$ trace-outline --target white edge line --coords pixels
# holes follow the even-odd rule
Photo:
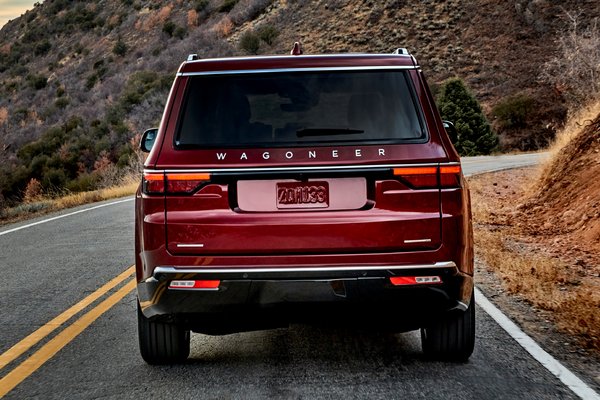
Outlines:
[[[479,289],[475,288],[476,303],[489,315],[520,345],[535,359],[578,396],[582,399],[589,400],[600,400],[600,395],[548,353],[544,350],[530,337],[526,334],[483,295]]]
[[[0,236],[15,232],[24,229],[56,220],[74,215],[94,210],[100,208],[106,207],[134,200],[134,198],[132,197],[123,200],[115,201],[110,203],[102,204],[92,207],[80,210],[65,214],[60,215],[35,222],[4,231],[0,231]]]

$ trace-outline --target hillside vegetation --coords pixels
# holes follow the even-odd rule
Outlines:
[[[190,52],[206,57],[248,54],[287,54],[294,40],[301,40],[306,53],[359,52],[390,52],[397,47],[407,47],[417,56],[435,87],[447,78],[457,76],[465,80],[483,104],[504,149],[534,149],[547,145],[566,118],[566,83],[553,81],[546,65],[557,56],[557,32],[571,29],[573,24],[564,12],[572,9],[578,20],[577,31],[585,31],[600,14],[596,1],[457,1],[348,0],[310,1],[286,0],[203,0],[187,1],[137,0],[46,0],[19,18],[8,23],[0,32],[0,204],[27,200],[40,194],[67,190],[77,192],[110,185],[138,167],[140,158],[135,150],[140,132],[158,124],[174,71]]]

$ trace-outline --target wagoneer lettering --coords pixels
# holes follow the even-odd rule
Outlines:
[[[286,160],[291,160],[298,155],[303,156],[309,159],[321,159],[325,160],[329,155],[329,158],[340,158],[340,149],[335,149],[328,152],[324,151],[310,150],[299,152],[300,151],[285,150],[281,153]],[[363,148],[352,148],[345,151],[345,155],[352,158],[363,158]],[[242,152],[233,156],[242,160],[252,160],[252,155],[249,157],[247,152]],[[215,154],[218,161],[227,161],[228,153],[218,152]],[[379,148],[372,153],[378,157],[385,157],[385,149]],[[269,160],[272,155],[268,150],[261,153],[262,159]]]
[[[190,332],[224,334],[313,322],[398,331],[420,329],[424,353],[432,358],[465,361],[473,351],[475,332],[473,292],[473,259],[469,192],[456,154],[416,60],[404,49],[391,54],[297,55],[196,60],[193,56],[179,67],[159,129],[142,137],[142,150],[149,152],[135,204],[135,251],[138,306],[138,330],[141,355],[150,364],[168,364],[185,361],[190,351]]]

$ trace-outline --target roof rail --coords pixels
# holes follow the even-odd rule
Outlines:
[[[405,48],[398,48],[391,54],[400,55],[409,55],[409,53],[407,49]]]
[[[188,63],[190,61],[194,61],[199,59],[199,58],[197,54],[189,54],[187,58]]]

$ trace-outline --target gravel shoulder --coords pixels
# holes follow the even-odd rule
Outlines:
[[[560,305],[554,311],[551,306],[538,306],[545,303],[541,299],[531,298],[531,293],[521,293],[518,288],[522,285],[515,285],[514,278],[492,264],[485,244],[488,239],[483,239],[487,234],[498,237],[514,252],[508,257],[519,257],[528,252],[551,258],[564,268],[571,269],[566,276],[577,276],[577,281],[556,282],[557,290],[567,296],[575,290],[594,290],[599,280],[594,268],[600,264],[597,256],[590,255],[584,244],[580,249],[571,247],[566,251],[562,251],[560,246],[568,237],[554,237],[546,236],[533,238],[524,234],[517,226],[527,222],[514,213],[527,194],[528,186],[537,172],[536,168],[524,168],[520,169],[490,173],[468,178],[472,191],[472,198],[474,213],[474,226],[476,245],[475,265],[476,269],[476,284],[487,297],[548,352],[583,379],[596,391],[600,391],[600,351],[594,347],[593,341],[583,339],[562,322]],[[551,291],[541,291],[535,295],[546,294],[551,297]],[[582,273],[582,268],[589,264],[593,266]],[[580,260],[585,260],[584,266]]]

